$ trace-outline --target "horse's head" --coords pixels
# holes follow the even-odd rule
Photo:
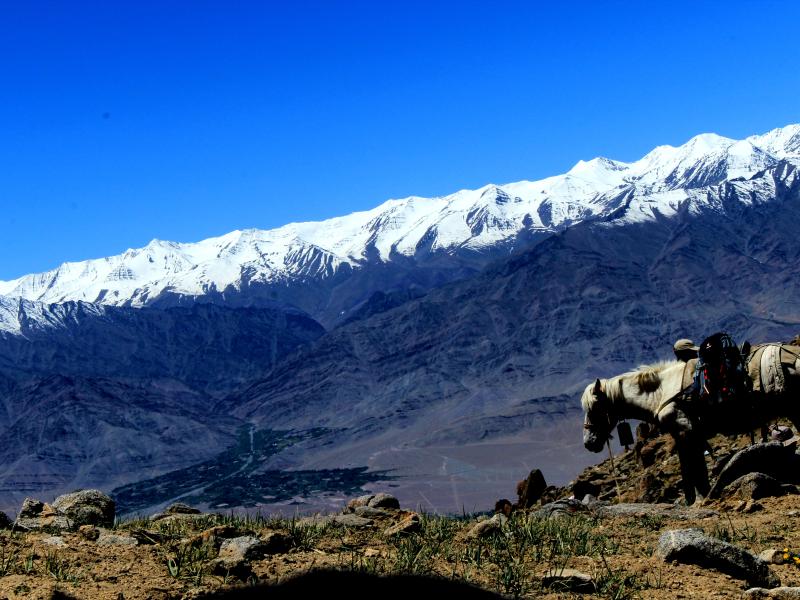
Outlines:
[[[599,378],[594,383],[587,386],[581,398],[582,406],[585,412],[584,431],[584,445],[588,451],[600,452],[610,436],[617,419],[612,412],[612,403],[603,388]]]

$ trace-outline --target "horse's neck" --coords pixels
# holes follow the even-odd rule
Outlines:
[[[691,366],[683,363],[678,363],[659,372],[660,385],[654,392],[648,393],[638,391],[636,383],[625,376],[608,381],[610,385],[618,387],[622,380],[622,386],[617,394],[614,394],[613,402],[614,410],[620,419],[634,419],[650,421],[656,420],[660,408],[663,402],[679,394],[683,387],[684,374]]]

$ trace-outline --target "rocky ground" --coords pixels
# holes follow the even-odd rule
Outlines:
[[[520,485],[515,503],[499,501],[495,515],[436,516],[403,510],[392,496],[381,494],[353,499],[339,514],[290,519],[204,514],[180,504],[149,518],[115,522],[113,501],[100,493],[87,491],[61,497],[50,505],[29,500],[0,534],[0,598],[50,598],[59,592],[74,598],[150,599],[195,598],[284,583],[310,571],[331,570],[355,573],[362,579],[347,579],[348,595],[359,598],[358,586],[373,576],[424,576],[471,584],[494,594],[510,597],[573,598],[688,598],[789,597],[790,591],[765,591],[778,586],[800,586],[800,557],[795,562],[792,551],[800,551],[800,497],[794,481],[797,466],[794,441],[751,445],[749,438],[711,440],[716,452],[707,458],[715,480],[714,498],[689,508],[675,503],[679,481],[677,460],[666,436],[642,435],[633,449],[615,458],[615,471],[608,461],[586,470],[567,488],[548,487],[536,471]],[[394,591],[423,594],[432,583],[416,579],[396,584]]]

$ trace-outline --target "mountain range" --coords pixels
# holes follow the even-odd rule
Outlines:
[[[800,126],[792,125],[739,141],[712,134],[699,135],[680,147],[660,146],[636,162],[628,163],[602,158],[578,162],[569,172],[542,180],[493,185],[435,198],[412,197],[387,201],[373,209],[320,222],[294,223],[269,231],[249,229],[194,243],[179,243],[154,240],[145,247],[107,258],[64,264],[51,271],[0,283],[0,294],[55,304],[69,300],[121,306],[170,305],[200,301],[242,305],[283,302],[304,310],[326,325],[334,324],[373,293],[416,286],[425,290],[473,274],[490,262],[578,223],[612,219],[621,224],[673,213],[686,198],[683,192],[753,175],[782,161],[797,161],[800,156]],[[632,200],[637,200],[639,209],[617,212]]]
[[[676,148],[663,145],[632,164],[601,158],[579,163],[567,173],[539,181],[489,186],[444,197],[391,200],[370,211],[316,223],[291,224],[273,231],[245,230],[193,244],[154,241],[145,248],[104,259],[65,264],[52,271],[0,283],[0,377],[3,399],[0,492],[10,505],[23,493],[60,491],[76,484],[115,487],[131,509],[143,509],[180,496],[220,506],[319,507],[352,488],[323,485],[332,479],[369,486],[369,472],[406,502],[439,511],[483,508],[537,466],[557,484],[593,459],[580,446],[579,390],[593,377],[611,375],[668,355],[673,339],[725,329],[754,341],[786,338],[800,331],[800,252],[794,224],[800,216],[800,126],[793,125],[739,141],[705,133]],[[258,484],[264,492],[221,497],[213,481],[197,479],[192,464],[212,471],[237,447],[241,468],[224,476],[244,488]],[[284,473],[297,474],[291,485],[271,486]]]

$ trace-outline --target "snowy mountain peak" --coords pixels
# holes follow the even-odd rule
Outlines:
[[[106,258],[63,264],[54,270],[0,283],[0,294],[47,302],[78,300],[108,304],[142,306],[167,295],[196,296],[233,291],[257,284],[287,284],[293,281],[323,280],[332,277],[346,265],[356,269],[372,263],[385,263],[404,257],[420,261],[439,253],[481,253],[512,249],[521,233],[544,236],[579,222],[612,216],[620,223],[674,214],[683,202],[703,203],[705,199],[692,191],[739,178],[749,178],[782,160],[800,162],[800,125],[791,125],[739,141],[709,133],[697,135],[681,146],[659,146],[637,161],[628,163],[601,157],[579,162],[566,173],[536,181],[486,185],[476,190],[461,190],[448,196],[429,198],[415,196],[388,200],[372,209],[318,222],[293,223],[271,230],[245,229],[190,244],[153,239],[146,246]]]
[[[765,134],[752,136],[745,140],[779,158],[785,158],[800,157],[800,124],[793,124],[780,128],[776,128]]]

